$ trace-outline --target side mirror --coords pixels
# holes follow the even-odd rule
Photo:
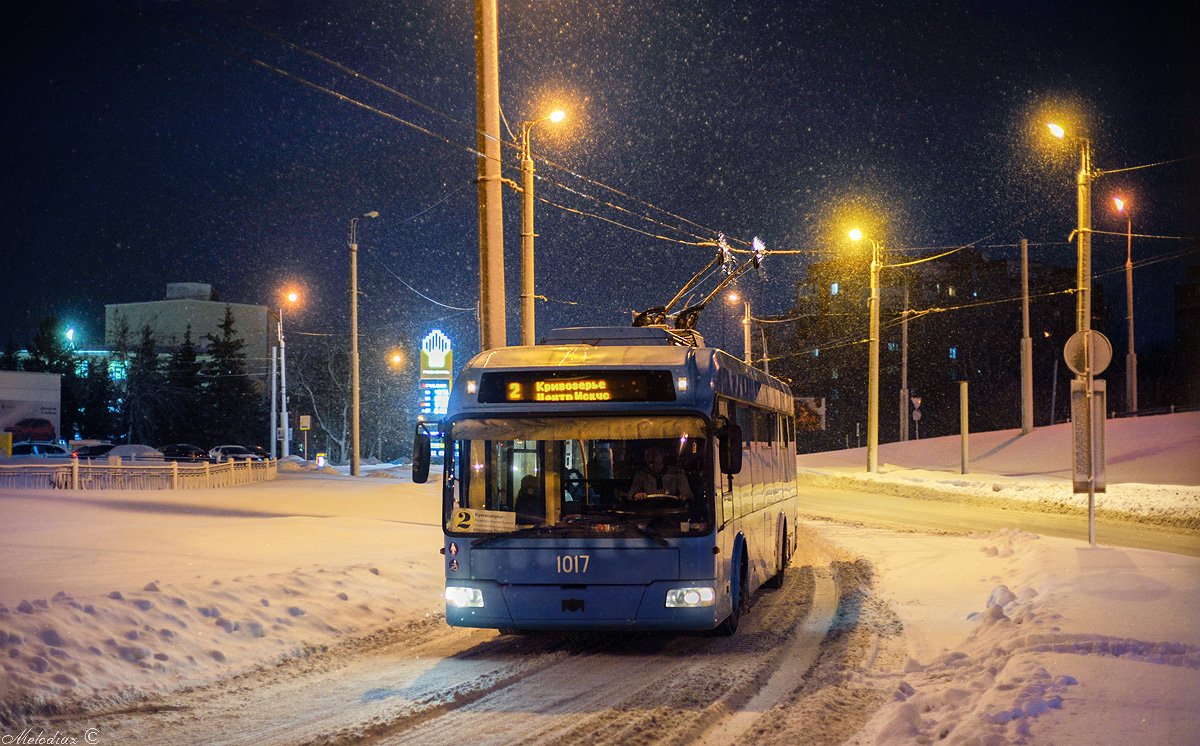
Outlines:
[[[413,451],[412,478],[413,483],[425,483],[428,479],[431,457],[431,437],[425,422],[418,422],[415,428]]]
[[[718,432],[720,471],[728,475],[739,474],[742,468],[742,429],[737,424],[729,423]]]

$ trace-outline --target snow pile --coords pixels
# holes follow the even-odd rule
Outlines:
[[[950,744],[1083,743],[1191,743],[1200,733],[1194,714],[1200,711],[1200,631],[1193,622],[1200,614],[1200,559],[1141,550],[1088,548],[1067,540],[1047,539],[1017,531],[942,540],[937,551],[927,550],[909,536],[866,530],[833,529],[835,543],[862,551],[885,579],[882,591],[903,621],[907,649],[904,663],[861,674],[877,688],[891,692],[890,699],[850,742],[857,744],[929,743],[944,740]],[[979,605],[970,608],[971,587]],[[937,577],[937,589],[927,579]]]
[[[100,492],[0,491],[0,558],[7,570],[0,591],[0,725],[27,714],[50,714],[77,702],[105,706],[231,674],[390,625],[441,612],[441,571],[438,488],[396,483],[397,479],[352,480],[337,476],[287,474],[272,482],[208,491]]]
[[[934,497],[947,494],[983,499],[1015,499],[1051,508],[1087,509],[1087,495],[1073,493],[1070,455],[1071,425],[1065,424],[1037,429],[1023,437],[1018,429],[969,435],[969,474],[961,474],[961,439],[957,436],[879,445],[879,473],[865,473],[866,448],[797,456],[802,481],[819,486],[850,485],[873,492]],[[1106,421],[1107,490],[1097,501],[1098,509],[1179,528],[1200,529],[1200,458],[1200,412]]]

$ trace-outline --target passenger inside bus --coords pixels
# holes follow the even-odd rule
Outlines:
[[[667,495],[683,500],[691,500],[692,492],[687,476],[682,469],[672,464],[667,464],[665,448],[657,444],[651,444],[643,451],[644,467],[635,474],[630,491],[633,500],[643,500],[649,497]]]
[[[520,488],[516,496],[514,505],[515,511],[521,518],[536,518],[540,521],[545,518],[545,502],[538,489],[538,478],[534,475],[526,475],[522,479]]]

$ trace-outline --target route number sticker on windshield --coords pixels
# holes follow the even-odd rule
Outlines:
[[[515,519],[517,514],[506,511],[495,511],[472,509],[461,509],[454,511],[451,521],[451,530],[463,532],[501,533],[515,530],[516,526]]]

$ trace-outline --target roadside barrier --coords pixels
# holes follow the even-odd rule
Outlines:
[[[93,490],[116,489],[199,489],[225,487],[271,480],[277,476],[277,461],[232,461],[221,464],[180,465],[177,461],[151,464],[122,464],[118,458],[110,462],[81,462],[73,458],[70,463],[46,464],[0,464],[0,489],[78,489]]]

